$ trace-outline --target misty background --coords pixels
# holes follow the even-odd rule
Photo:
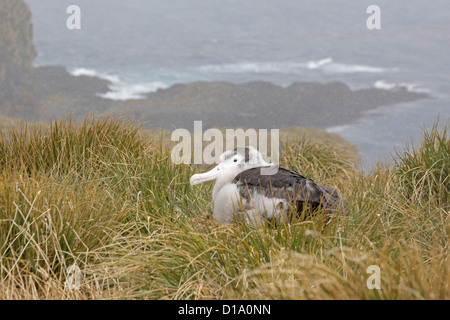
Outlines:
[[[70,112],[81,115],[89,111],[108,112],[130,112],[138,118],[144,118],[150,127],[176,128],[183,127],[192,130],[193,120],[205,120],[206,126],[240,126],[267,127],[314,126],[341,135],[359,148],[365,168],[372,166],[375,160],[388,160],[395,149],[409,142],[419,142],[423,127],[430,128],[437,117],[442,124],[450,118],[450,33],[450,1],[371,1],[351,0],[336,2],[331,0],[299,1],[173,1],[115,1],[99,0],[93,1],[25,0],[30,9],[34,49],[28,55],[32,61],[36,94],[31,96],[21,93],[20,105],[40,105],[27,111],[25,118],[60,117]],[[81,7],[81,30],[68,30],[66,8],[73,3]],[[381,7],[381,30],[368,30],[366,8],[373,3]],[[7,115],[23,117],[19,109],[3,103],[1,111]]]

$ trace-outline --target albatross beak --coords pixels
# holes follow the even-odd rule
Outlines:
[[[209,171],[205,173],[199,174],[194,174],[190,179],[190,183],[192,186],[198,184],[208,181],[216,179],[219,173],[221,172],[222,168],[221,164],[220,164],[216,166],[216,167]]]

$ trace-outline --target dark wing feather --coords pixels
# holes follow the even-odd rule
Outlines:
[[[261,166],[243,171],[234,178],[233,182],[239,185],[241,195],[248,200],[256,189],[258,193],[263,194],[268,197],[275,197],[285,199],[292,203],[297,202],[297,210],[301,212],[304,202],[314,209],[320,206],[322,206],[330,212],[334,211],[341,202],[346,203],[339,195],[336,189],[326,186],[318,185],[312,180],[305,177],[294,171],[279,167],[277,173],[270,175],[261,175]]]

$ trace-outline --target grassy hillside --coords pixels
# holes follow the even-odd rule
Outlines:
[[[392,168],[378,167],[368,174],[355,169],[353,153],[331,141],[316,142],[303,135],[290,137],[281,154],[282,165],[300,172],[318,182],[338,188],[350,203],[349,217],[336,218],[324,228],[320,214],[311,220],[254,230],[246,225],[219,225],[212,220],[211,183],[191,187],[187,181],[195,171],[190,166],[173,164],[163,136],[141,130],[136,124],[114,118],[89,119],[79,126],[67,120],[40,127],[23,124],[3,132],[0,138],[0,299],[98,299],[102,298],[191,299],[222,298],[257,299],[450,299],[449,234],[449,175],[450,143],[448,139],[448,123],[441,132],[435,128],[425,133],[423,145],[407,148],[396,157],[396,165]],[[381,289],[369,290],[366,285],[369,265],[378,265],[381,271]],[[81,269],[80,288],[75,290],[66,284],[70,266],[75,264]]]

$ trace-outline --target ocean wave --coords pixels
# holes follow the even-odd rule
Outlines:
[[[374,87],[378,89],[387,90],[392,90],[398,86],[394,83],[391,83],[387,82],[384,80],[379,80],[374,83]]]
[[[333,62],[333,59],[331,58],[326,58],[324,59],[323,59],[315,61],[309,61],[307,64],[307,68],[310,69],[316,69],[321,67],[325,65]]]
[[[384,68],[376,67],[361,65],[346,64],[340,63],[330,63],[323,68],[325,72],[332,73],[342,74],[355,73],[381,73],[389,71],[389,70]]]
[[[296,63],[280,63],[272,62],[274,63],[266,62],[244,62],[242,63],[223,64],[215,65],[207,65],[201,66],[197,68],[200,72],[209,73],[290,73],[297,69],[306,67],[306,64]]]
[[[308,62],[246,62],[225,64],[207,65],[198,67],[197,70],[204,73],[226,73],[230,74],[235,73],[270,73],[293,74],[300,74],[308,71],[321,71],[327,73],[339,74],[358,73],[380,73],[389,71],[388,69],[384,68],[363,65],[339,63],[334,61],[332,57],[328,57],[323,59],[307,61]]]
[[[378,89],[386,90],[391,91],[396,91],[400,89],[401,88],[405,88],[408,92],[421,93],[431,93],[431,90],[420,86],[419,84],[413,83],[394,83],[383,80],[379,80],[374,83],[374,87]]]
[[[110,91],[103,94],[97,94],[102,98],[121,101],[135,99],[146,99],[146,94],[157,91],[159,89],[163,89],[169,86],[161,82],[156,81],[155,82],[132,84],[126,84],[114,85],[110,86]]]
[[[107,99],[121,101],[136,99],[145,99],[147,93],[154,92],[160,89],[169,87],[169,85],[160,81],[133,83],[129,81],[124,81],[118,76],[100,72],[93,69],[81,68],[77,68],[69,72],[74,76],[86,76],[95,77],[106,80],[112,83],[109,86],[110,91],[103,93],[98,93],[97,96]]]
[[[70,73],[71,75],[76,76],[84,76],[95,77],[109,81],[112,83],[116,83],[120,82],[120,81],[119,77],[114,75],[110,75],[106,73],[99,72],[93,69],[81,68],[74,68]]]

